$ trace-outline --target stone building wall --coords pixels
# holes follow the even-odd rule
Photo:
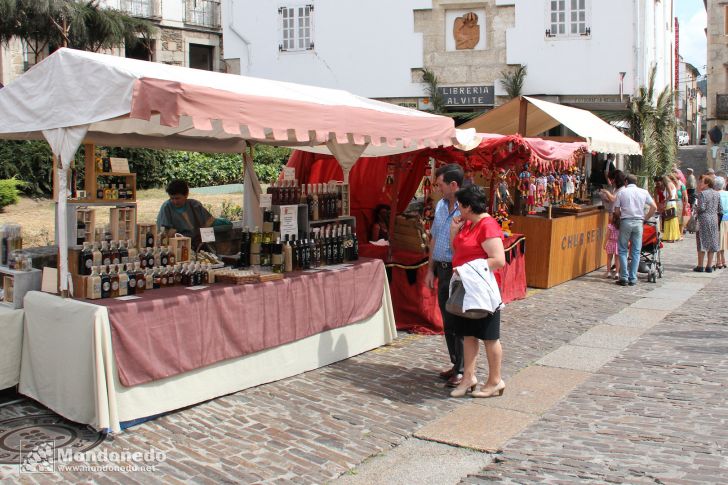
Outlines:
[[[466,0],[455,3],[447,0],[433,0],[432,10],[415,10],[415,31],[423,34],[424,67],[434,72],[438,77],[441,85],[496,85],[496,93],[499,93],[498,81],[501,71],[507,68],[506,61],[506,30],[515,25],[515,6],[496,6],[496,0],[477,1]],[[448,25],[447,12],[451,10],[476,10],[485,12],[485,19],[479,18],[479,22],[485,24],[485,48],[481,50],[448,50]],[[421,71],[413,73],[413,80],[421,83]]]
[[[9,45],[0,44],[0,83],[6,85],[21,75],[24,71],[24,60],[22,43],[17,39],[10,42]]]
[[[713,143],[708,135],[707,139],[709,165],[716,169],[728,169],[728,116],[719,117],[717,111],[717,95],[728,95],[728,17],[728,0],[707,0],[707,76],[708,80],[707,113],[707,130],[709,131],[716,125],[722,126],[723,132],[723,139],[717,149],[714,157]]]

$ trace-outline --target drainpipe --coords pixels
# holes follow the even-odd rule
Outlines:
[[[641,69],[640,63],[641,57],[641,37],[640,33],[641,27],[640,22],[641,18],[640,13],[640,5],[642,0],[634,0],[634,26],[635,24],[634,33],[635,37],[634,52],[634,74],[633,78],[634,82],[632,95],[641,83],[641,75],[640,77]]]
[[[243,34],[239,32],[235,26],[234,21],[235,17],[234,12],[234,0],[230,0],[230,17],[229,28],[232,33],[242,41],[245,46],[246,52],[246,61],[245,72],[240,74],[249,74],[251,63],[251,43]]]

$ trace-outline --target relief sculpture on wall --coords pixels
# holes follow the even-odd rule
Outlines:
[[[475,12],[470,12],[454,20],[453,34],[456,44],[456,49],[458,50],[473,49],[480,42],[480,27],[478,24],[478,16]]]

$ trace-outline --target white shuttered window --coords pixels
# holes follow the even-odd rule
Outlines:
[[[284,6],[279,8],[280,34],[279,51],[296,51],[311,50],[314,48],[313,35],[313,5]]]

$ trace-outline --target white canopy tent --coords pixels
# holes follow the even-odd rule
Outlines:
[[[65,221],[68,176],[72,158],[82,142],[115,146],[180,149],[210,152],[242,153],[250,142],[283,146],[324,146],[340,161],[346,173],[359,157],[391,150],[395,153],[427,147],[448,146],[457,142],[454,124],[451,119],[364,98],[342,91],[191,69],[68,49],[57,51],[0,91],[0,139],[46,139],[59,162],[58,174],[59,188],[57,215],[59,221]],[[59,266],[61,291],[66,291],[69,282],[66,226],[59,223],[58,241],[60,253]],[[251,167],[246,167],[245,175],[255,175]]]
[[[633,155],[641,155],[641,149],[639,144],[589,111],[553,103],[525,96],[514,99],[464,124],[459,128],[474,128],[481,133],[495,133],[505,135],[519,134],[525,137],[536,137],[561,123],[586,141],[590,150],[606,153]]]

